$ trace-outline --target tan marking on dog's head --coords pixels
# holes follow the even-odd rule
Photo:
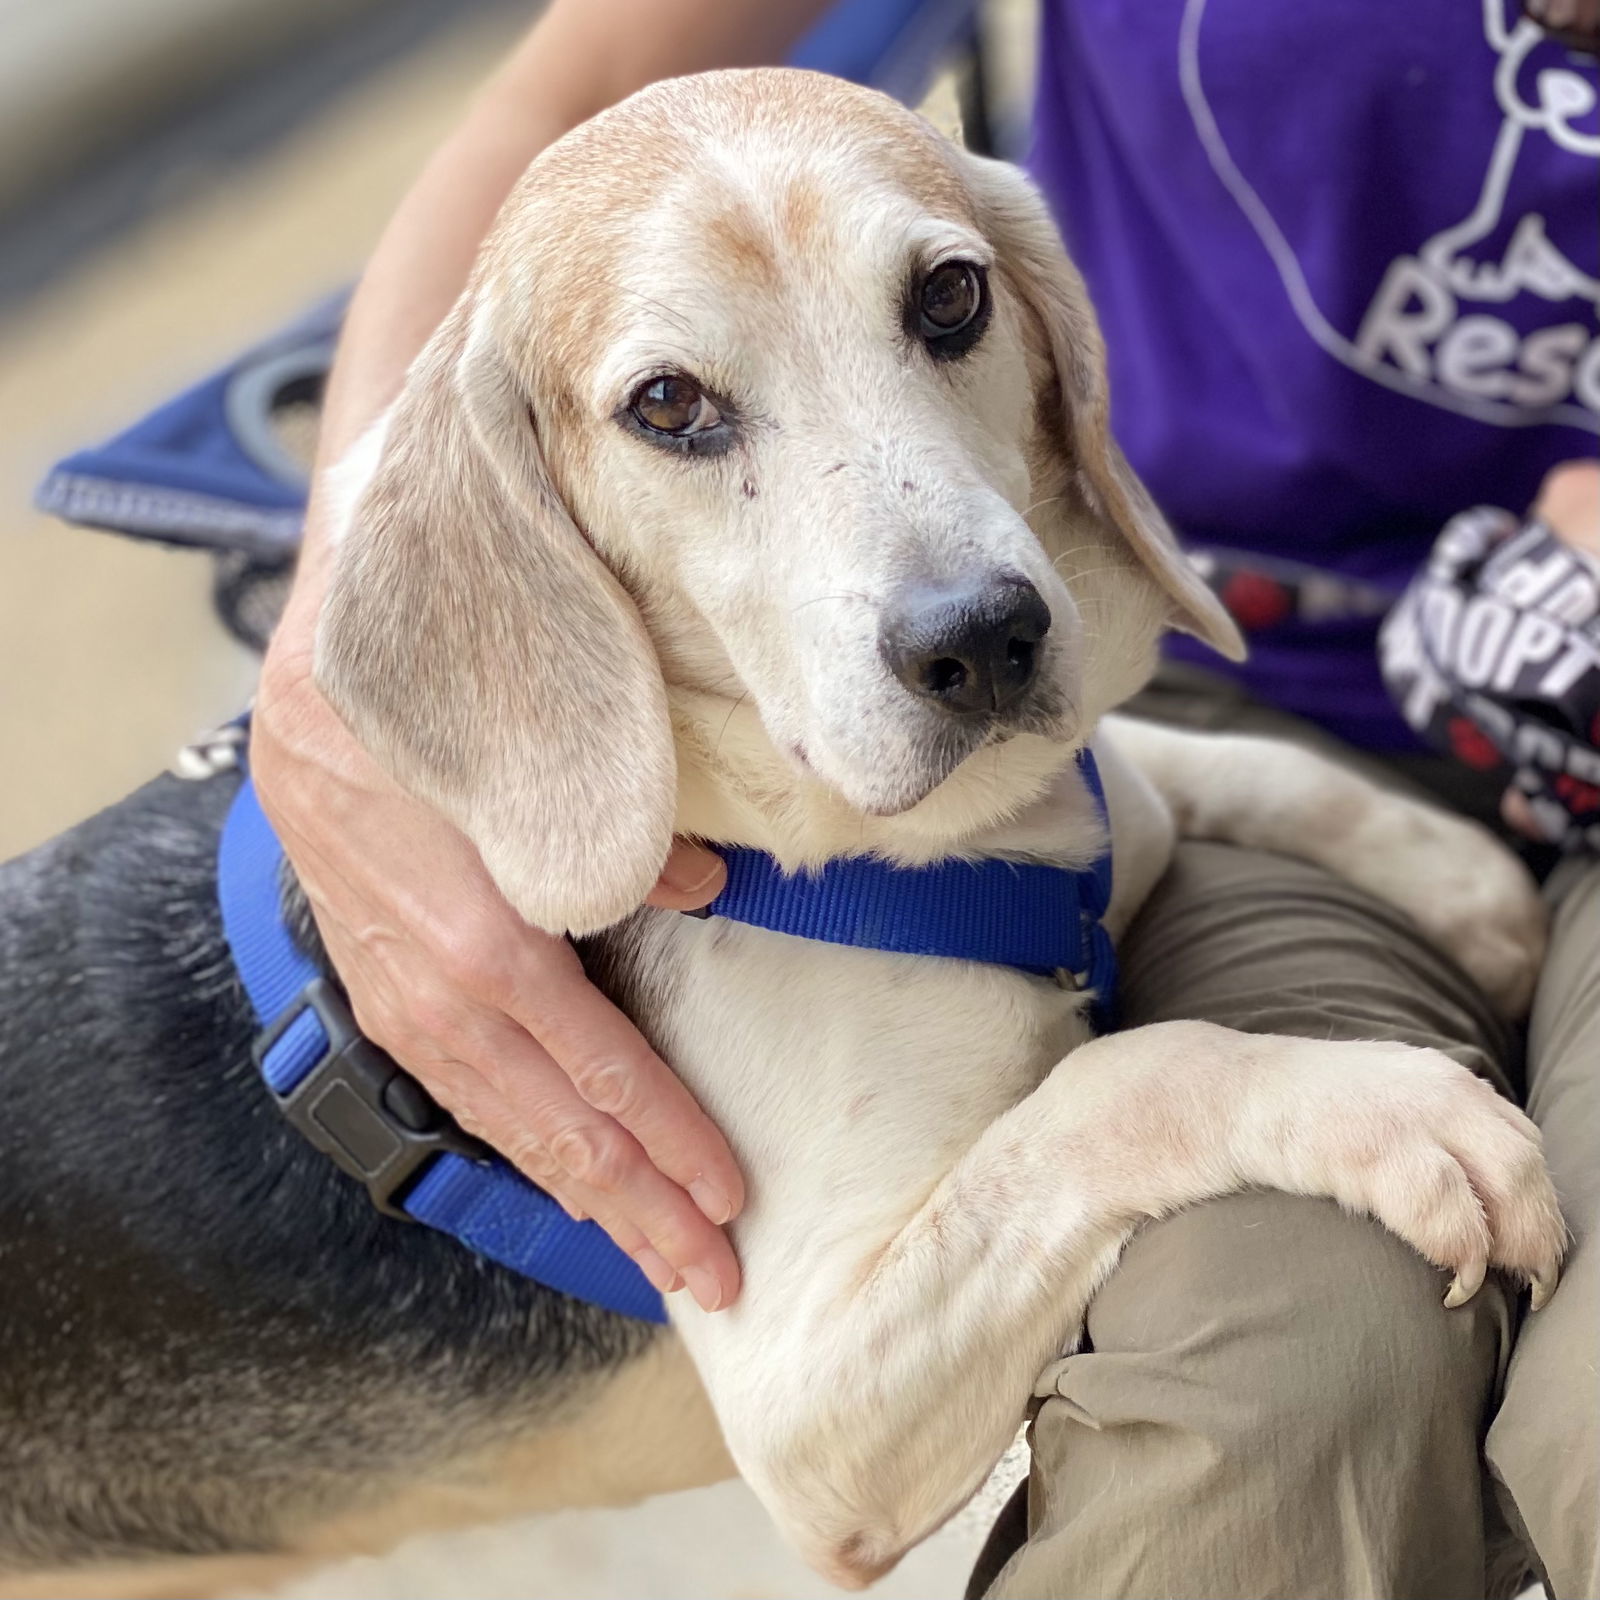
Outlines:
[[[804,249],[813,247],[825,230],[828,214],[824,194],[815,182],[805,177],[790,183],[780,198],[778,210],[779,228],[795,248]]]
[[[770,234],[749,206],[737,202],[709,217],[706,227],[706,245],[720,255],[722,265],[733,280],[773,289],[781,286],[778,261],[774,253]]]

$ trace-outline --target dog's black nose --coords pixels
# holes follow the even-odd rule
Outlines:
[[[1039,646],[1051,623],[1049,607],[1030,581],[1014,572],[978,580],[908,587],[898,595],[885,614],[880,638],[884,656],[899,681],[913,693],[962,715],[1001,712],[1025,692],[1035,674]]]

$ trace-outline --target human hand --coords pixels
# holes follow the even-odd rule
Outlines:
[[[1561,540],[1600,558],[1600,460],[1573,460],[1554,468],[1545,478],[1530,513],[1534,518],[1544,522]]]
[[[444,818],[396,786],[363,751],[311,681],[307,653],[280,638],[268,658],[252,721],[251,770],[263,805],[297,874],[360,1028],[420,1081],[463,1127],[496,1149],[576,1216],[596,1219],[663,1293],[685,1286],[706,1311],[729,1305],[739,1292],[739,1268],[722,1226],[743,1206],[743,1181],[723,1137],[623,1014],[589,983],[570,944],[527,925],[500,896],[469,841]],[[721,888],[726,869],[713,853],[680,841],[647,903],[679,911],[707,904]]]

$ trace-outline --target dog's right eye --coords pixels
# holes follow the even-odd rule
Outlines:
[[[721,412],[692,381],[682,376],[669,375],[651,379],[636,390],[630,402],[629,411],[634,420],[651,432],[680,439],[702,433],[718,426],[723,421]]]

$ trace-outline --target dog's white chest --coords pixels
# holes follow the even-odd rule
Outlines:
[[[763,1224],[739,1230],[747,1275],[760,1270],[751,1248],[796,1249],[784,1218],[805,1218],[814,1235],[798,1248],[820,1248],[827,1236],[909,1214],[982,1130],[1034,1089],[1051,1067],[1090,1035],[1080,996],[1056,983],[1006,968],[830,945],[718,919],[701,920],[665,915],[647,919],[636,955],[641,1019],[709,1114],[729,1133],[744,1171],[756,1175],[744,1220]]]

